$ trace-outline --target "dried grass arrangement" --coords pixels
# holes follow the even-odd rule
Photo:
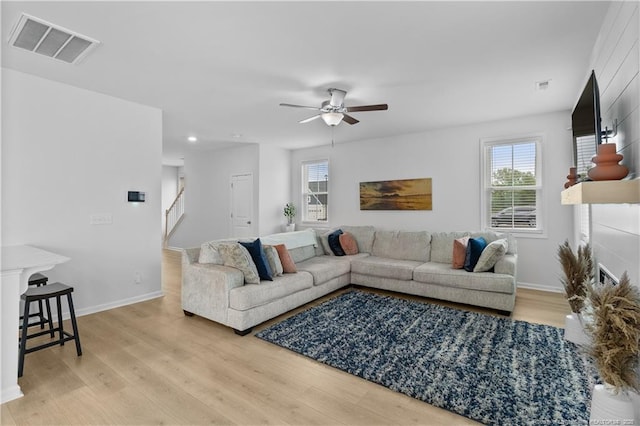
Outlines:
[[[593,344],[590,353],[595,360],[597,368],[603,381],[613,387],[615,392],[630,390],[640,392],[640,385],[636,371],[640,361],[640,293],[637,288],[630,284],[628,276],[625,271],[618,285],[606,284],[593,289],[590,293],[590,301],[593,308],[594,322],[588,326],[593,335]]]
[[[573,313],[579,314],[584,309],[584,302],[588,295],[594,276],[594,267],[591,249],[589,244],[579,247],[576,255],[571,248],[567,240],[563,244],[558,247],[558,257],[565,276],[561,278],[569,304]]]

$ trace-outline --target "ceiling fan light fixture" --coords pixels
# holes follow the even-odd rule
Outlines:
[[[322,113],[321,117],[325,123],[329,126],[337,126],[342,120],[344,116],[342,113],[334,112],[333,112]]]

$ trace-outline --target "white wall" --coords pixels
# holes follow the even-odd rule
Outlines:
[[[161,201],[162,207],[160,212],[162,223],[162,233],[164,233],[166,220],[165,213],[169,208],[177,196],[178,190],[179,167],[173,166],[168,166],[162,165]]]
[[[300,206],[300,162],[307,160],[329,158],[330,166],[329,189],[330,193],[329,210],[330,226],[351,225],[370,225],[393,229],[444,231],[480,229],[480,139],[542,133],[544,137],[542,151],[544,217],[546,234],[543,238],[519,238],[519,284],[557,290],[562,289],[559,281],[560,267],[555,257],[557,246],[565,240],[572,238],[572,209],[560,204],[560,195],[571,160],[572,143],[569,129],[570,111],[480,124],[388,138],[342,144],[292,151],[292,198]],[[433,211],[359,211],[359,183],[369,181],[432,177]]]
[[[159,110],[7,69],[2,69],[2,245],[28,244],[70,257],[70,261],[46,273],[52,281],[60,281],[75,287],[74,300],[78,314],[90,312],[161,295],[161,237],[160,231],[161,190],[162,114]],[[112,225],[89,225],[89,216],[96,213],[111,213],[113,221]],[[127,190],[146,191],[146,202],[137,204],[127,202]],[[134,285],[134,274],[139,271],[143,282]]]
[[[629,168],[631,176],[640,177],[640,65],[639,32],[640,24],[638,1],[612,2],[592,54],[592,67],[595,71],[600,90],[602,125],[611,128],[614,120],[618,120],[618,135],[615,140],[619,153],[624,155],[623,163]],[[618,278],[627,270],[633,285],[640,286],[640,208],[639,204],[599,205],[595,204],[591,206],[592,216],[592,241],[596,260],[601,263]],[[585,70],[585,76],[591,70]]]
[[[231,208],[230,197],[230,184],[232,175],[239,174],[252,173],[254,180],[254,233],[257,234],[260,226],[257,213],[259,205],[259,148],[257,144],[247,144],[234,148],[221,150],[192,152],[185,154],[184,166],[185,184],[185,214],[184,218],[169,241],[169,246],[182,248],[199,246],[202,242],[231,236],[230,217]]]
[[[265,145],[261,145],[259,153],[259,223],[260,225],[258,235],[266,235],[274,233],[282,232],[282,226],[286,224],[286,219],[283,213],[284,205],[291,200],[289,198],[291,182],[291,171],[290,164],[291,152],[286,149]]]

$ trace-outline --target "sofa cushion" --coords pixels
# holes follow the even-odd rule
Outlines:
[[[345,254],[340,244],[339,238],[344,232],[340,229],[339,229],[328,235],[328,243],[331,250],[335,256],[344,256]]]
[[[313,277],[314,285],[320,285],[325,283],[332,279],[349,273],[351,269],[351,262],[344,257],[319,256],[304,261],[296,265],[298,271],[305,271],[310,273]]]
[[[452,263],[453,259],[452,255],[453,251],[454,240],[470,235],[468,232],[439,232],[435,233],[432,233],[431,240],[431,255],[430,260],[435,262],[446,263]]]
[[[291,257],[289,253],[284,244],[279,244],[274,246],[276,249],[282,265],[283,267],[283,273],[287,274],[290,273],[296,273],[297,271],[295,263]]]
[[[253,241],[249,242],[240,241],[239,243],[248,250],[255,265],[259,276],[261,280],[272,280],[273,274],[265,253],[261,242],[259,238],[258,238]]]
[[[326,230],[319,236],[322,246],[324,250],[324,254],[331,256],[335,255],[331,249],[329,243],[328,239],[329,235],[330,235],[337,230],[337,228],[333,228],[329,230]]]
[[[430,260],[430,245],[431,235],[425,231],[412,232],[406,231],[376,231],[372,251],[373,256],[384,258],[402,260],[407,260],[425,262]]]
[[[313,287],[313,278],[308,272],[299,272],[295,274],[287,274],[279,277],[275,277],[273,281],[265,281],[258,285],[254,284],[249,284],[230,290],[229,295],[229,307],[238,310],[243,311],[275,301],[294,293]]]
[[[283,268],[277,251],[275,247],[271,245],[264,245],[263,248],[273,274],[273,276],[279,276],[283,274]]]
[[[238,243],[227,243],[225,244],[220,244],[218,249],[222,258],[224,261],[224,265],[238,269],[243,272],[245,283],[250,284],[259,284],[260,282],[259,274],[250,254],[247,249]]]
[[[499,239],[507,239],[507,250],[506,254],[517,254],[517,241],[514,236],[510,233],[506,233],[490,231],[485,231],[483,232],[475,232],[471,234],[471,238],[476,238],[480,237],[484,238],[487,244]]]
[[[464,268],[467,272],[472,272],[478,261],[482,252],[488,244],[483,237],[479,237],[477,238],[471,238],[468,240]]]
[[[354,255],[359,253],[358,246],[356,241],[352,234],[348,232],[345,232],[339,236],[340,245],[346,255]]]
[[[373,226],[341,226],[340,229],[342,229],[344,233],[348,233],[352,234],[357,243],[358,249],[359,252],[372,253],[372,249],[376,231]]]
[[[465,236],[460,238],[455,239],[453,243],[452,264],[452,269],[462,269],[465,263],[468,241],[470,237]]]
[[[206,242],[201,245],[198,262],[203,264],[208,263],[212,264],[223,265],[224,261],[221,256],[218,249],[219,245],[222,244],[234,242],[237,242],[237,239],[226,239],[224,240],[218,240]]]
[[[411,280],[413,276],[413,270],[424,262],[417,261],[383,258],[375,256],[370,256],[356,259],[351,261],[351,272],[385,278],[391,278],[399,280]]]
[[[315,247],[311,245],[307,246],[290,249],[287,249],[292,259],[296,263],[301,262],[316,256]]]
[[[474,268],[472,272],[482,272],[491,271],[499,259],[500,259],[505,255],[507,247],[507,239],[498,239],[488,244],[486,248],[482,252],[479,259]]]
[[[415,281],[452,287],[511,294],[515,291],[514,277],[510,275],[487,272],[468,272],[463,269],[452,269],[450,264],[446,263],[428,262],[415,268],[413,275],[413,280]]]

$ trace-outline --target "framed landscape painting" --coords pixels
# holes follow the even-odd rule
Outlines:
[[[360,210],[432,210],[432,178],[422,178],[420,179],[410,179],[370,182],[360,182]]]

